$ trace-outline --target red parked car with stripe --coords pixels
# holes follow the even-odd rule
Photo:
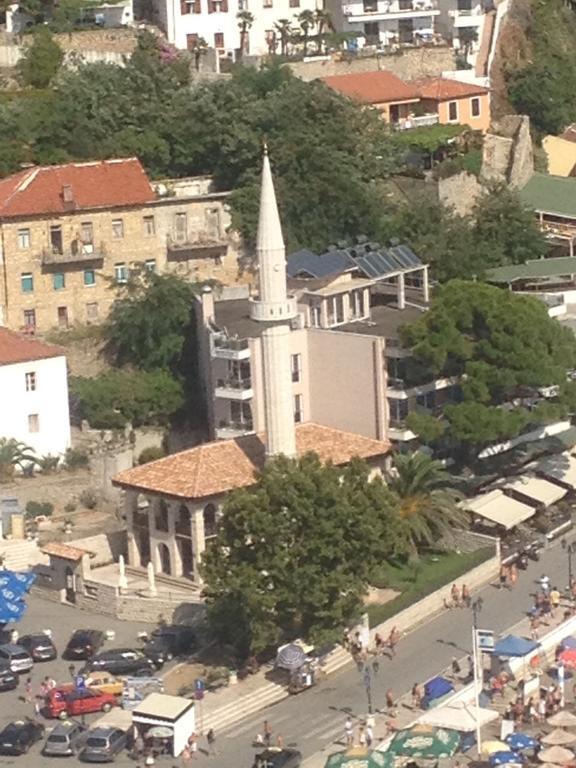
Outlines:
[[[106,712],[116,705],[117,701],[115,696],[91,688],[75,688],[71,686],[56,687],[47,693],[45,700],[45,707],[47,716],[61,719],[99,711]]]

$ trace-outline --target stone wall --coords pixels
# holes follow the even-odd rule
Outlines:
[[[478,198],[482,193],[482,187],[476,176],[465,172],[461,173],[438,181],[438,190],[440,202],[445,206],[453,208],[456,213],[463,216],[470,214]]]
[[[491,132],[484,136],[482,170],[482,177],[485,181],[504,183],[515,188],[521,188],[534,173],[534,162],[532,141],[530,133],[530,122],[528,116],[514,115],[508,115],[500,120],[494,122]]]
[[[357,57],[344,60],[333,57],[293,63],[289,65],[295,74],[302,79],[308,81],[327,76],[385,70],[392,72],[402,79],[413,79],[431,76],[440,76],[443,71],[456,69],[455,55],[453,49],[447,46],[432,47],[405,48],[394,54],[382,54],[370,57]]]

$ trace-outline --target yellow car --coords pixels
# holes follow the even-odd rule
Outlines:
[[[123,682],[108,672],[104,671],[93,671],[88,674],[85,679],[85,686],[99,691],[105,693],[118,696],[122,694],[123,690]]]

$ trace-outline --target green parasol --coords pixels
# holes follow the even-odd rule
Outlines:
[[[412,728],[400,731],[395,735],[388,749],[386,754],[402,755],[412,757],[431,758],[452,757],[458,749],[460,744],[460,733],[451,730],[422,725],[417,725]]]
[[[355,747],[343,752],[333,753],[328,759],[324,768],[394,768],[395,755],[386,752],[370,751],[364,748]]]

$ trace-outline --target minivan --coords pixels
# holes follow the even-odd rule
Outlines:
[[[80,723],[71,720],[67,720],[55,726],[46,740],[41,754],[48,756],[69,756],[74,754],[80,747],[84,740],[87,728]]]
[[[29,653],[22,646],[11,644],[0,645],[0,660],[5,660],[9,665],[12,672],[23,673],[30,671],[33,665],[33,660]]]
[[[84,747],[79,754],[80,760],[84,762],[109,762],[114,760],[115,756],[127,746],[127,733],[117,728],[109,727],[96,727],[88,733]]]

